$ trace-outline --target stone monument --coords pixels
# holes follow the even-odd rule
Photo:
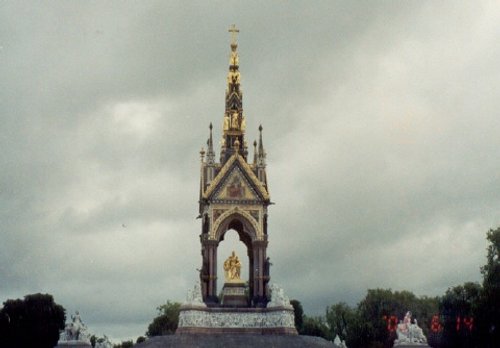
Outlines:
[[[233,26],[230,31],[233,35],[227,80],[225,112],[222,121],[222,137],[219,163],[216,162],[211,123],[207,151],[201,150],[201,170],[199,211],[201,222],[201,232],[200,236],[202,260],[199,283],[193,292],[188,293],[188,299],[181,309],[177,334],[195,333],[216,334],[220,333],[297,335],[294,323],[293,308],[281,288],[269,286],[270,274],[270,262],[266,254],[268,242],[267,220],[270,201],[266,172],[265,153],[262,138],[262,127],[259,127],[259,142],[254,141],[254,155],[253,162],[249,160],[247,143],[245,139],[246,119],[243,112],[241,83],[236,38],[237,29]],[[224,282],[220,296],[217,290],[217,249],[228,230],[235,230],[247,249],[248,259],[243,260],[234,252],[223,262]],[[248,267],[248,280],[241,279],[241,270],[244,266]]]
[[[87,327],[81,319],[79,312],[75,310],[75,314],[71,316],[72,321],[66,324],[65,329],[61,331],[59,339],[58,344],[55,348],[65,347],[80,348],[87,347],[92,347],[90,343],[90,336],[87,331]]]
[[[429,347],[427,344],[427,339],[423,333],[422,329],[418,326],[417,319],[412,320],[412,314],[409,310],[405,315],[403,320],[398,324],[396,330],[397,338],[394,342],[394,347]]]
[[[149,339],[137,347],[276,347],[334,347],[333,343],[317,337],[298,336],[294,321],[294,310],[282,288],[274,284],[270,285],[270,262],[267,256],[268,236],[268,208],[271,204],[266,171],[266,155],[262,139],[262,129],[260,125],[258,141],[253,142],[254,151],[253,160],[250,158],[246,138],[246,116],[243,111],[241,82],[236,37],[238,30],[233,25],[229,31],[233,34],[225,95],[225,109],[222,119],[222,135],[219,161],[216,160],[211,123],[206,151],[202,147],[201,154],[199,204],[199,218],[201,222],[201,267],[199,271],[199,282],[188,293],[186,300],[180,308],[178,327],[174,336]],[[246,248],[248,258],[242,259],[233,252],[224,262],[224,283],[219,297],[218,289],[218,247],[229,230],[235,231]],[[241,267],[248,267],[248,279],[241,279]]]

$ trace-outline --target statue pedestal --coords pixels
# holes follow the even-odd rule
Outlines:
[[[203,335],[238,334],[239,335],[249,334],[264,335],[297,335],[294,320],[294,312],[293,308],[278,307],[268,308],[248,308],[200,307],[182,306],[180,311],[178,327],[176,331],[176,335],[194,334]]]
[[[68,341],[64,342],[59,342],[57,346],[54,348],[91,348],[92,346],[91,344],[85,341]]]
[[[244,282],[226,282],[223,287],[222,294],[221,302],[223,307],[230,307],[234,308],[239,307],[248,307],[248,301],[246,293],[246,287]]]
[[[246,293],[246,285],[241,281],[229,281],[224,284],[222,303],[222,307],[208,307],[201,300],[201,284],[197,283],[194,290],[188,292],[187,300],[180,308],[178,327],[176,331],[176,336],[183,335],[224,335],[228,334],[241,335],[298,335],[295,327],[294,310],[282,289],[274,284],[270,287],[272,298],[265,308],[249,308]],[[181,347],[218,347],[222,345],[190,345],[186,342],[177,344],[173,344],[164,346]],[[283,347],[269,341],[268,344],[252,345],[253,346],[264,346]],[[234,347],[241,345],[233,343],[223,346]],[[296,345],[295,347],[302,347],[305,345]]]

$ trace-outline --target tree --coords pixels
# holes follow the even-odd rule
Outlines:
[[[356,315],[355,310],[349,307],[346,303],[341,302],[326,308],[326,321],[328,325],[330,333],[329,336],[334,338],[338,335],[341,340],[346,341],[349,336],[354,333],[352,329],[355,324]]]
[[[303,328],[303,316],[304,316],[303,312],[303,308],[300,302],[300,301],[294,299],[289,302],[293,306],[294,310],[294,321],[297,332],[301,332]]]
[[[473,322],[479,303],[482,290],[480,284],[468,282],[463,285],[453,287],[448,289],[440,301],[439,307],[443,323],[443,330],[439,345],[443,347],[474,347],[473,330]]]
[[[52,295],[46,294],[33,294],[31,295],[26,295],[23,300],[19,299],[13,300],[7,300],[0,311],[0,344],[4,347],[8,348],[13,347],[31,347],[52,348],[57,344],[59,337],[59,331],[64,328],[65,320],[65,311],[63,307],[55,303]]]
[[[323,337],[329,339],[329,331],[322,317],[312,317],[304,316],[303,321],[303,327],[301,332],[298,332],[303,335]]]
[[[477,312],[478,334],[481,347],[495,347],[500,341],[500,226],[495,230],[490,229],[487,234],[487,239],[490,243],[487,248],[487,264],[480,269],[483,276],[483,291],[479,307]]]
[[[355,332],[355,335],[348,335],[346,339],[347,345],[353,348],[358,347],[381,346],[392,347],[393,343],[396,338],[395,330],[397,322],[402,318],[407,311],[412,311],[412,318],[417,318],[420,326],[426,335],[433,316],[438,311],[438,299],[425,297],[419,298],[409,291],[399,291],[393,292],[389,289],[369,289],[366,296],[358,305],[356,315],[354,318],[351,332]]]
[[[123,341],[119,344],[114,345],[113,348],[129,348],[133,347],[134,344],[132,340],[127,340],[129,341]]]
[[[167,303],[158,307],[158,315],[148,327],[146,334],[148,337],[166,335],[174,334],[177,329],[180,309],[180,303],[167,301]]]

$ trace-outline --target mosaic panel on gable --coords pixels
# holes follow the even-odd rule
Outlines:
[[[238,168],[235,168],[218,190],[215,199],[218,201],[222,201],[222,200],[231,202],[246,201],[255,201],[260,200],[253,189]]]

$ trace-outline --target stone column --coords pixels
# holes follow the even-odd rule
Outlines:
[[[254,306],[261,307],[265,307],[267,300],[265,288],[265,278],[264,273],[265,267],[264,263],[266,258],[266,253],[267,241],[259,241],[253,241],[254,260],[253,261],[254,265],[253,269],[254,279],[253,300]]]
[[[217,290],[217,252],[218,242],[211,240],[206,240],[204,243],[205,256],[208,261],[208,266],[206,278],[206,297],[204,298],[206,305],[213,305],[218,303]]]
[[[249,263],[249,271],[248,275],[249,277],[248,281],[249,291],[249,300],[251,301],[253,297],[253,289],[255,288],[254,283],[254,270],[255,272],[254,263],[254,258],[253,251],[251,247],[252,246],[247,246],[247,252]]]

